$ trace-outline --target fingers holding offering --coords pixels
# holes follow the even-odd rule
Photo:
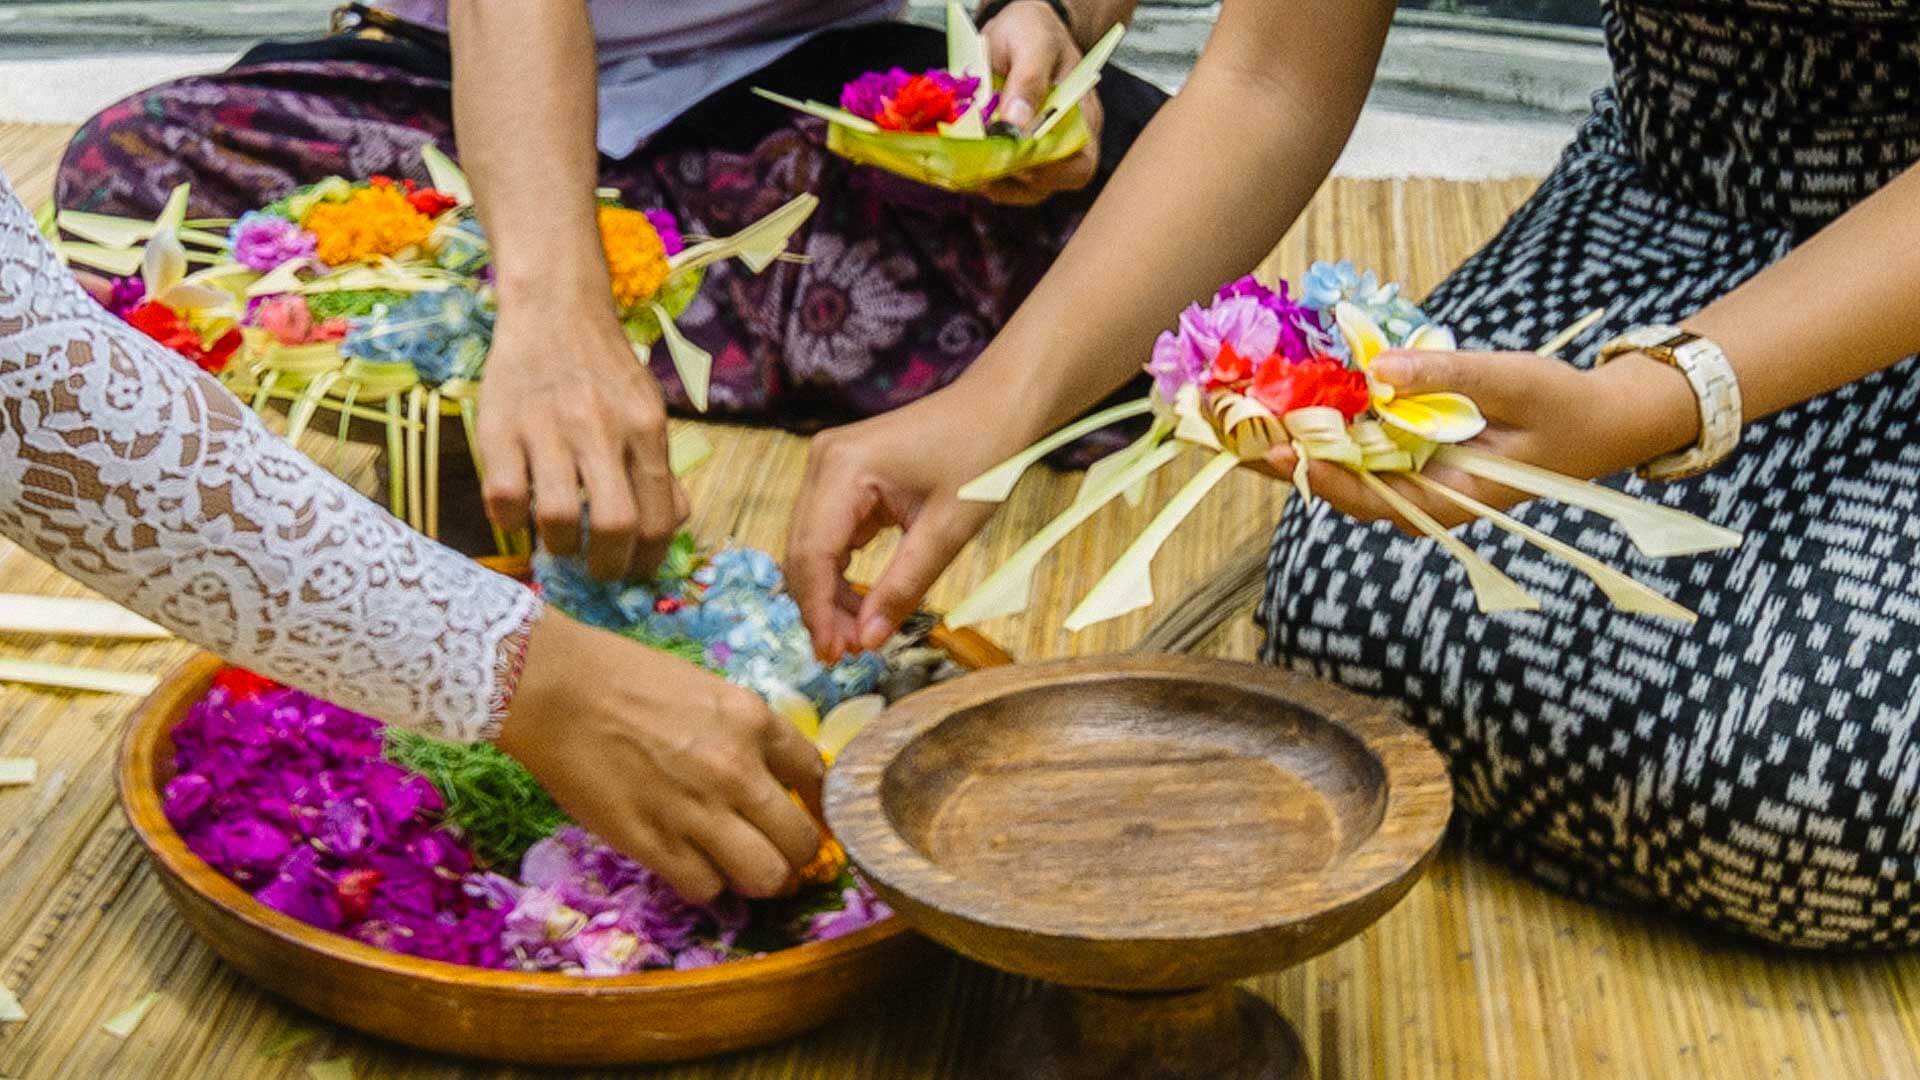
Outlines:
[[[752,694],[680,660],[548,611],[536,624],[528,645],[526,667],[498,741],[501,748],[520,760],[578,822],[658,873],[690,901],[708,901],[725,886],[752,898],[773,895],[819,852],[819,826],[788,790],[815,798],[824,769],[817,750]]]

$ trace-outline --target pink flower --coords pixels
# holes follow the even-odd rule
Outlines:
[[[254,313],[254,322],[279,343],[290,345],[304,344],[312,339],[315,324],[305,297],[298,294],[289,293],[272,296],[262,301]]]
[[[1184,385],[1203,385],[1223,343],[1230,343],[1241,357],[1264,357],[1276,351],[1282,333],[1279,319],[1258,298],[1241,296],[1219,300],[1206,309],[1192,304],[1182,313],[1177,330],[1161,333],[1146,369],[1155,379],[1157,395],[1171,403]]]

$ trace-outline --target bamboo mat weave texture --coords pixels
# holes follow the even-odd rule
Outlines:
[[[1320,1080],[1391,1078],[1920,1078],[1920,1015],[1914,1008],[1916,957],[1828,960],[1774,954],[1704,940],[1682,928],[1563,900],[1480,860],[1449,851],[1402,905],[1366,934],[1302,966],[1248,984],[1278,1005],[1302,1033]],[[36,757],[41,779],[32,787],[0,790],[0,982],[20,994],[31,1019],[0,1027],[0,1078],[260,1079],[305,1076],[308,1064],[345,1056],[362,1080],[513,1076],[513,1071],[434,1058],[322,1025],[320,1040],[285,1058],[265,1059],[261,1048],[288,1025],[316,1023],[246,985],[195,941],[170,908],[115,808],[110,767],[130,700],[0,687],[0,756]],[[1023,1004],[1024,984],[956,960],[914,974],[903,991],[808,1038],[732,1058],[624,1075],[693,1080],[823,1080],[978,1076],[998,1016]],[[1421,293],[1488,236],[1532,184],[1407,181],[1333,181],[1276,254],[1290,276],[1315,255],[1347,257]],[[1166,471],[1142,509],[1110,508],[1072,536],[1041,570],[1031,616],[983,627],[1020,658],[1124,649],[1145,626],[1139,614],[1070,637],[1058,625],[1152,510],[1200,465],[1198,456]],[[730,426],[710,429],[718,454],[691,482],[698,535],[778,549],[805,458],[803,439]],[[1156,590],[1168,598],[1209,569],[1215,551],[1274,519],[1271,486],[1235,475],[1157,559]],[[933,592],[934,605],[949,605],[1071,497],[1077,477],[1031,477]],[[0,654],[94,664],[161,673],[189,651],[176,643],[105,647],[0,638]],[[0,125],[0,166],[30,203],[46,197],[65,128]],[[0,583],[5,590],[79,596],[82,590],[17,550],[0,543]],[[105,1019],[155,989],[163,998],[126,1041],[100,1031]],[[1219,634],[1210,651],[1250,658],[1258,633],[1244,618]],[[376,480],[370,455],[360,454],[344,470],[367,491]],[[884,544],[855,561],[855,573],[870,578],[885,554]]]

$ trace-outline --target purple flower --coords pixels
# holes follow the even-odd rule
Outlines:
[[[662,241],[666,254],[670,257],[685,249],[684,239],[675,219],[668,211],[661,209],[649,209],[644,211],[645,216]]]
[[[1280,319],[1258,299],[1246,295],[1218,300],[1206,309],[1192,304],[1182,313],[1177,330],[1162,333],[1156,342],[1146,370],[1155,378],[1156,395],[1171,403],[1183,386],[1190,385],[1204,386],[1208,372],[1223,343],[1231,345],[1236,353],[1256,362],[1275,352],[1281,336]]]
[[[1276,316],[1280,327],[1278,351],[1289,360],[1303,360],[1325,352],[1330,341],[1317,311],[1290,298],[1289,284],[1284,280],[1279,281],[1276,288],[1270,289],[1249,274],[1222,287],[1216,297],[1216,302],[1238,297],[1251,297]]]
[[[213,796],[213,785],[205,776],[195,773],[175,777],[164,788],[164,811],[167,819],[178,827],[191,823],[210,802]]]
[[[845,936],[872,925],[891,916],[892,910],[863,883],[843,891],[844,909],[837,911],[825,912],[812,916],[804,936],[811,941],[822,941]]]
[[[684,971],[712,966],[726,961],[729,957],[725,950],[716,946],[706,945],[696,945],[684,950],[674,957],[672,965],[675,970]]]
[[[318,855],[311,847],[297,848],[286,860],[272,881],[255,895],[263,904],[299,920],[326,929],[337,929],[341,923],[341,915],[333,884],[320,869]]]
[[[880,113],[886,101],[898,93],[911,76],[903,69],[896,67],[887,71],[866,73],[845,84],[841,93],[840,104],[843,109],[863,118],[871,119]]]
[[[144,280],[138,276],[113,279],[111,292],[107,307],[110,313],[117,317],[124,319],[127,314],[145,300],[146,290]]]
[[[285,218],[258,212],[248,212],[237,221],[230,232],[230,241],[235,261],[259,273],[266,273],[291,260],[313,256],[317,245],[316,237]]]

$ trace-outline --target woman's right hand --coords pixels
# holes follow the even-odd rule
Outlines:
[[[497,744],[527,767],[576,821],[661,876],[687,900],[706,903],[726,887],[755,899],[777,895],[819,853],[820,828],[789,792],[817,807],[824,766],[817,748],[753,694],[681,660],[547,610],[536,621],[527,646],[525,666]]]
[[[1005,404],[976,400],[962,382],[892,412],[815,435],[787,539],[785,575],[820,658],[831,661],[851,651],[880,648],[916,608],[933,583],[998,508],[993,504],[961,501],[956,492],[964,484],[1027,445],[1026,427],[1013,421]],[[844,575],[853,554],[890,526],[902,528],[905,535],[882,574],[865,596],[857,595]],[[999,422],[982,422],[982,417],[998,415]]]

